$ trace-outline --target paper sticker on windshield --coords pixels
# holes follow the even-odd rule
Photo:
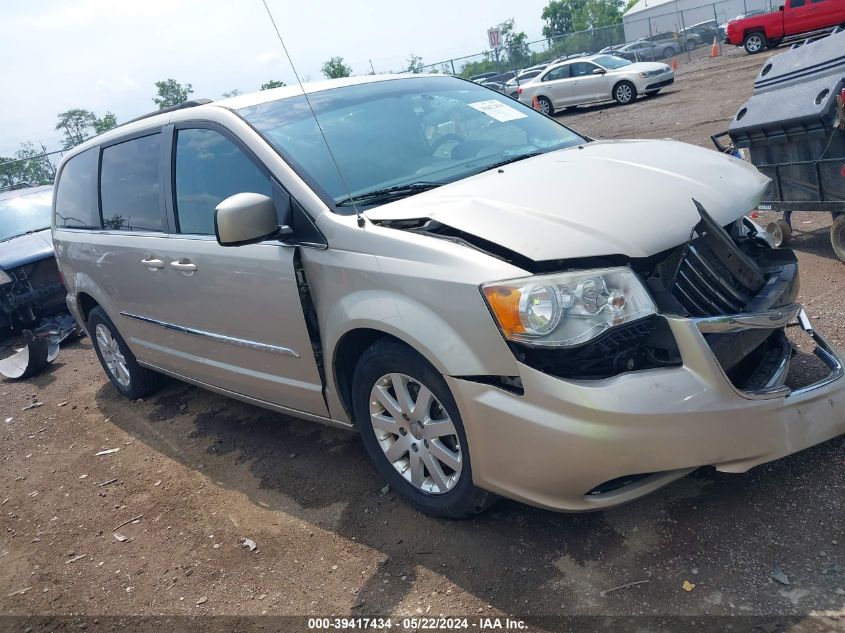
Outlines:
[[[467,104],[471,107],[485,114],[498,121],[503,122],[519,119],[528,117],[527,115],[508,105],[497,100],[487,100]]]

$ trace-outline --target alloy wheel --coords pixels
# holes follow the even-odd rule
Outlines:
[[[427,494],[443,494],[453,489],[460,479],[463,464],[461,443],[453,422],[446,410],[428,387],[416,379],[401,373],[385,374],[376,381],[371,391],[370,402],[370,419],[378,443],[388,460],[402,477],[417,489]]]
[[[130,383],[130,375],[126,359],[122,352],[116,339],[108,328],[102,322],[96,325],[95,333],[99,349],[105,365],[108,371],[121,386],[125,387],[129,387]]]
[[[746,48],[750,53],[754,53],[758,52],[762,49],[763,45],[762,38],[758,35],[752,35],[747,38],[746,44]]]
[[[539,110],[542,114],[546,115],[550,115],[550,105],[548,101],[544,99],[538,99]]]
[[[632,90],[630,86],[626,84],[620,84],[616,89],[616,96],[617,100],[621,103],[628,103],[632,98]]]

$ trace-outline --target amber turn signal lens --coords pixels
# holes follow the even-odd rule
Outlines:
[[[510,288],[493,286],[484,288],[484,292],[489,305],[495,316],[505,336],[509,336],[515,333],[523,333],[525,330],[521,322],[519,314],[519,306],[521,294],[518,290]]]

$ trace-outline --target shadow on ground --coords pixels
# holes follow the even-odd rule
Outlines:
[[[836,539],[843,543],[843,443],[842,438],[743,475],[726,475],[706,468],[638,502],[608,512],[574,515],[553,514],[504,500],[478,519],[460,522],[437,520],[421,515],[402,502],[392,490],[386,495],[355,434],[295,420],[175,382],[148,403],[125,402],[106,382],[96,395],[99,408],[113,423],[161,453],[214,479],[218,484],[241,491],[259,505],[293,515],[382,552],[387,561],[359,592],[356,606],[370,613],[391,611],[411,588],[417,566],[428,568],[505,612],[532,613],[731,613],[740,607],[752,613],[805,613],[810,608],[841,608],[843,600],[832,588],[845,583],[845,568],[830,574],[823,567],[843,562],[840,549],[827,544]],[[809,588],[799,601],[784,599],[769,577],[773,565],[788,570],[795,583]],[[647,578],[648,585],[602,598],[602,589]],[[696,595],[684,595],[678,588],[688,578],[700,585]],[[409,576],[405,583],[383,581],[400,574]],[[831,552],[819,560],[819,548]]]

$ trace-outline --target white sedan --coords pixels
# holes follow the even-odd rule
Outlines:
[[[674,82],[673,70],[667,64],[655,62],[632,62],[606,53],[570,60],[547,67],[545,71],[529,82],[520,86],[518,97],[523,103],[533,105],[536,96],[538,109],[549,116],[559,109],[590,103],[614,99],[621,104],[629,104],[636,100],[638,95],[653,95]]]

